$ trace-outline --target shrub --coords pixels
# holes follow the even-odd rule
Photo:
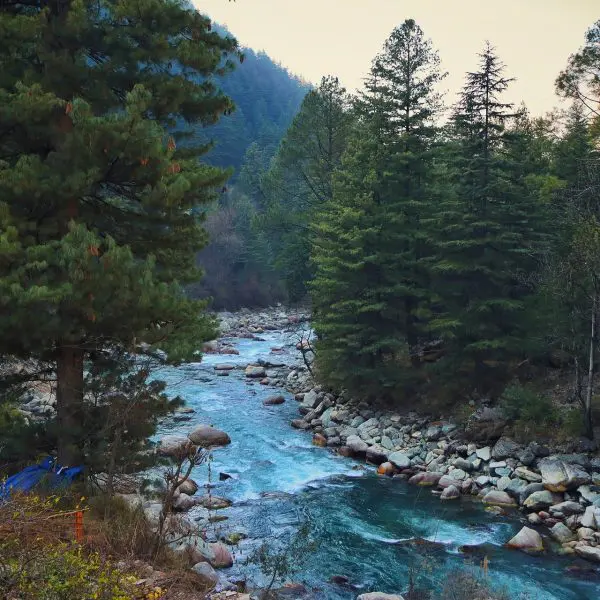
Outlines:
[[[445,582],[438,600],[510,600],[507,592],[503,590],[495,590],[493,591],[488,581],[477,573],[466,570],[451,571],[446,577]]]
[[[549,428],[558,424],[560,420],[559,413],[552,403],[551,399],[540,393],[530,386],[523,386],[517,383],[507,386],[500,399],[500,405],[506,418],[513,423],[514,432],[517,437],[528,438],[534,435],[547,433]]]

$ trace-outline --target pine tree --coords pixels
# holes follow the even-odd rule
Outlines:
[[[92,3],[75,0],[50,3],[13,2],[0,4],[0,353],[43,360],[56,366],[59,461],[66,465],[81,461],[84,363],[96,350],[119,344],[132,350],[140,340],[163,347],[174,361],[188,356],[213,333],[213,322],[201,312],[205,304],[187,299],[181,286],[199,277],[194,254],[206,241],[196,209],[212,200],[214,187],[222,185],[226,173],[198,162],[206,147],[176,145],[184,127],[213,124],[232,103],[216,89],[212,77],[229,69],[228,56],[237,51],[235,41],[212,33],[210,21],[179,0],[102,0]],[[176,123],[181,131],[169,135]]]
[[[518,116],[511,104],[502,101],[501,96],[512,80],[504,76],[504,67],[488,42],[480,56],[479,70],[467,74],[466,82],[451,120],[448,171],[450,183],[446,200],[442,202],[435,220],[439,232],[437,258],[432,269],[437,273],[436,286],[442,298],[442,309],[432,324],[448,345],[445,363],[455,372],[460,368],[469,383],[486,388],[495,383],[508,366],[508,361],[523,351],[525,298],[528,292],[527,274],[535,267],[535,255],[540,252],[541,218],[537,208],[538,188],[528,189],[527,178],[530,173],[523,159],[529,154],[528,125],[524,114],[511,131],[507,124]]]
[[[319,245],[314,248],[316,275],[312,293],[317,332],[321,338],[319,346],[319,368],[326,374],[346,375],[356,382],[355,389],[375,395],[380,392],[389,396],[398,393],[400,384],[408,380],[406,366],[419,366],[418,348],[431,300],[426,263],[429,241],[421,223],[424,214],[430,210],[429,170],[433,157],[432,147],[436,133],[434,119],[440,108],[440,97],[434,88],[443,76],[439,70],[439,57],[414,20],[407,20],[393,31],[380,54],[375,58],[363,92],[355,105],[361,128],[334,187],[334,195],[318,230]],[[343,348],[335,350],[334,342]],[[340,354],[349,354],[341,361]]]
[[[310,228],[317,212],[333,196],[333,175],[340,165],[351,128],[351,119],[348,95],[338,79],[333,77],[324,77],[318,87],[307,94],[299,111],[283,139],[272,165],[263,182],[266,204],[260,227],[270,236],[274,249],[276,267],[283,277],[291,300],[301,300],[306,294],[306,284],[313,276],[309,261],[311,242]]]

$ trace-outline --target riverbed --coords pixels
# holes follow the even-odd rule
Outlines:
[[[201,466],[191,476],[201,485],[210,480],[212,494],[231,499],[234,506],[218,512],[229,518],[213,525],[208,535],[218,537],[237,532],[249,536],[233,549],[237,564],[230,570],[232,576],[248,575],[260,583],[261,575],[257,567],[244,564],[261,542],[291,535],[306,522],[318,542],[293,580],[305,583],[317,598],[349,599],[364,591],[405,592],[412,572],[419,587],[442,586],[448,573],[465,567],[489,578],[495,589],[506,588],[511,599],[524,598],[535,600],[596,600],[600,595],[600,582],[580,579],[565,571],[572,565],[590,569],[591,564],[572,558],[554,556],[532,557],[502,547],[522,527],[516,512],[514,518],[499,517],[486,512],[478,502],[465,499],[442,504],[429,490],[407,485],[404,481],[376,476],[374,468],[333,454],[329,449],[312,446],[312,434],[290,428],[290,421],[298,416],[298,407],[291,394],[246,378],[242,367],[259,359],[297,365],[300,360],[293,341],[283,331],[261,334],[262,341],[243,339],[232,340],[240,355],[204,355],[202,362],[158,370],[157,377],[167,381],[169,394],[182,396],[195,412],[188,421],[167,421],[161,428],[161,433],[187,433],[196,424],[207,423],[229,432],[232,444],[215,452],[209,466]],[[239,366],[227,376],[218,376],[213,367],[221,362]],[[274,406],[263,406],[263,399],[282,392],[287,402]],[[460,546],[481,546],[475,554],[459,551]],[[348,578],[345,586],[329,582],[332,576]],[[284,353],[270,354],[271,347],[284,347]],[[487,559],[487,574],[480,566],[484,555]],[[231,476],[220,481],[219,473]]]

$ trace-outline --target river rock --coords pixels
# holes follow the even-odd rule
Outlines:
[[[548,459],[544,459],[540,465],[542,478],[542,482],[546,489],[555,492],[563,492],[590,483],[591,477],[581,466],[564,462],[560,460]]]
[[[544,549],[541,535],[536,531],[527,527],[523,527],[506,545],[507,547],[517,549],[530,554],[535,554],[543,551]]]
[[[525,467],[516,467],[514,474],[520,478],[525,480],[529,482],[542,482],[542,477],[541,475],[530,470]]]
[[[366,454],[366,460],[371,464],[375,465],[379,465],[387,461],[387,455],[386,451],[382,447],[377,445],[373,445],[367,449]]]
[[[380,475],[391,476],[393,476],[397,471],[393,464],[390,462],[384,462],[379,465],[377,469],[377,473]]]
[[[591,505],[586,507],[584,513],[581,518],[581,526],[589,528],[596,529],[600,528],[600,508]]]
[[[437,485],[442,476],[442,473],[430,472],[421,472],[416,474],[407,481],[412,484],[422,486],[424,487]]]
[[[365,455],[368,448],[368,444],[359,437],[354,435],[352,435],[347,437],[346,443],[346,447],[348,447],[353,454],[358,456]]]
[[[457,458],[456,460],[455,458],[453,465],[459,469],[464,470],[462,471],[470,472],[474,468],[473,464],[469,461],[465,459],[461,458]]]
[[[560,522],[558,522],[550,529],[550,533],[555,540],[562,544],[575,540],[576,536],[567,526]]]
[[[232,502],[225,498],[217,496],[210,496],[206,495],[201,497],[197,501],[197,503],[205,508],[217,510],[227,508],[231,506]]]
[[[294,428],[302,430],[307,430],[310,428],[310,424],[305,421],[306,420],[300,419],[295,419],[291,421],[291,426]]]
[[[276,395],[266,398],[263,402],[263,404],[267,406],[284,404],[285,400],[285,399],[283,395]]]
[[[197,492],[199,488],[198,484],[191,478],[186,479],[181,481],[177,488],[178,491],[189,496],[193,496]]]
[[[262,379],[266,377],[266,370],[264,367],[255,365],[248,365],[245,370],[245,375],[247,378],[258,379]]]
[[[584,543],[580,542],[574,548],[575,552],[581,557],[588,560],[595,562],[600,563],[600,547],[593,547]]]
[[[369,592],[371,593],[360,594],[357,598],[357,600],[405,600],[402,596],[398,595],[390,594],[379,592]]]
[[[528,522],[533,525],[539,525],[543,522],[541,518],[537,513],[533,512],[534,513],[530,513],[527,517]]]
[[[196,573],[202,580],[205,587],[210,588],[214,588],[219,582],[219,576],[211,565],[207,562],[199,562],[192,567],[192,571]]]
[[[560,502],[563,498],[559,495],[546,490],[534,492],[527,497],[523,503],[525,507],[531,510],[538,511],[543,508],[547,508]]]
[[[515,456],[521,448],[519,444],[508,438],[503,437],[498,440],[494,446],[491,453],[492,457],[497,460]]]
[[[225,545],[221,542],[217,542],[210,544],[213,555],[213,559],[209,561],[212,566],[217,569],[224,568],[228,568],[232,566],[234,561],[231,554]]]
[[[550,506],[550,513],[555,513],[557,512],[567,516],[584,513],[585,508],[578,503],[573,501],[566,501]]]
[[[160,455],[176,458],[184,456],[191,450],[193,446],[192,441],[186,437],[174,435],[169,435],[162,438],[159,442],[158,451]]]
[[[327,438],[323,435],[319,433],[315,433],[313,436],[312,440],[312,444],[316,446],[322,447],[326,447],[327,445]]]
[[[514,499],[505,492],[498,490],[491,490],[487,492],[483,498],[483,503],[490,505],[504,507],[511,507],[516,506]]]
[[[305,394],[302,404],[307,408],[311,410],[315,409],[319,403],[318,393],[314,390],[310,390],[309,392]]]
[[[444,489],[440,497],[442,501],[443,500],[447,500],[456,499],[460,497],[461,493],[459,489],[454,485],[450,485]]]
[[[491,457],[491,447],[487,446],[483,448],[477,449],[475,453],[478,458],[486,462],[490,461]]]
[[[200,425],[189,434],[188,437],[194,444],[204,448],[210,448],[228,445],[231,441],[229,435],[225,432],[207,425]]]
[[[411,460],[405,453],[397,451],[392,453],[388,456],[388,460],[394,464],[397,468],[402,469],[409,468],[411,464]]]
[[[231,364],[219,364],[215,365],[214,370],[219,371],[230,371],[235,369],[235,365]]]
[[[496,486],[500,491],[505,491],[511,486],[512,480],[509,478],[511,477],[503,476],[498,479]]]
[[[592,504],[600,505],[600,487],[596,485],[594,486],[586,485],[582,485],[577,490],[584,500]]]

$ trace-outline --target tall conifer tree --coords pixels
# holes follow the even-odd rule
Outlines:
[[[422,216],[429,208],[429,167],[432,161],[432,145],[436,132],[434,120],[442,105],[435,86],[443,76],[439,69],[439,58],[417,23],[409,19],[395,29],[374,61],[363,92],[355,105],[362,126],[334,187],[333,201],[327,206],[319,232],[321,244],[313,249],[317,272],[313,289],[317,331],[322,338],[319,359],[326,376],[332,373],[341,374],[346,363],[352,372],[347,374],[363,392],[367,386],[372,394],[387,393],[407,377],[400,364],[419,366],[418,345],[430,300],[424,260],[428,251],[428,242],[421,225]],[[334,342],[345,349],[333,350]]]
[[[181,0],[63,0],[56,2],[0,2],[0,353],[41,359],[56,365],[59,460],[68,465],[80,461],[84,361],[97,350],[114,344],[132,348],[141,340],[164,347],[173,359],[189,356],[213,331],[212,321],[202,314],[204,303],[187,300],[181,286],[199,277],[194,254],[206,241],[195,208],[213,199],[213,190],[225,180],[225,172],[202,164],[197,158],[208,148],[177,145],[181,135],[169,135],[167,128],[212,124],[233,105],[212,83],[212,76],[228,69],[228,55],[237,52],[236,42],[212,33],[210,21]]]

